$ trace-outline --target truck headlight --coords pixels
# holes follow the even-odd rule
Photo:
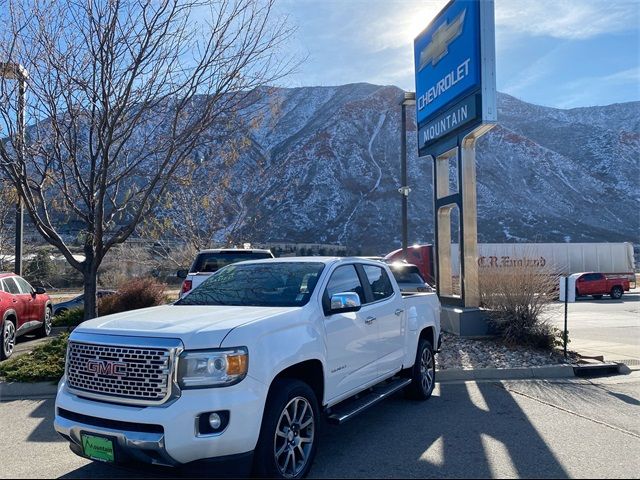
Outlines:
[[[178,366],[178,383],[182,389],[226,386],[238,383],[246,376],[248,368],[248,350],[242,346],[237,348],[195,351],[186,351],[181,354]]]

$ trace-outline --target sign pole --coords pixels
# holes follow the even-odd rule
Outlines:
[[[569,278],[567,275],[564,279],[565,285],[564,314],[564,330],[563,334],[564,352],[564,357],[566,361],[567,355],[567,346],[568,334],[567,330],[568,324],[567,326],[568,314],[568,297],[569,299],[568,284]]]

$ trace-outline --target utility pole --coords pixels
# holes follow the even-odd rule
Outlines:
[[[408,186],[407,173],[407,169],[406,122],[406,106],[411,105],[415,105],[415,92],[404,92],[403,98],[400,103],[401,107],[401,181],[402,185],[398,190],[402,197],[402,247],[403,257],[406,261],[407,256],[408,242],[408,195],[411,190]]]
[[[8,62],[0,62],[0,77],[18,81],[18,107],[17,111],[18,121],[18,128],[16,146],[16,152],[19,157],[20,164],[24,165],[23,161],[25,153],[25,139],[26,135],[25,128],[26,88],[26,83],[28,79],[28,73],[24,67],[20,64]],[[17,192],[16,214],[15,227],[15,261],[14,272],[18,275],[22,275],[23,237],[23,227],[24,211],[21,194]]]

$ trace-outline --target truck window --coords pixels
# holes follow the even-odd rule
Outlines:
[[[395,278],[398,283],[426,283],[422,277],[419,272],[418,268],[414,266],[404,266],[395,268],[394,267],[390,267]]]
[[[210,273],[215,272],[228,265],[242,261],[251,260],[255,260],[273,258],[272,255],[266,252],[252,252],[254,251],[240,252],[234,251],[230,252],[221,252],[216,252],[202,253],[198,254],[189,272],[205,272]]]
[[[593,281],[597,281],[602,279],[602,274],[593,273],[589,274],[583,275],[584,281],[588,282]]]
[[[357,293],[359,296],[361,304],[365,303],[364,291],[356,270],[354,265],[345,265],[337,268],[333,273],[327,285],[326,292],[329,299],[336,293],[351,292]]]
[[[363,267],[365,272],[373,294],[373,301],[379,301],[391,297],[394,293],[393,287],[384,269],[380,267],[369,265],[363,265]]]

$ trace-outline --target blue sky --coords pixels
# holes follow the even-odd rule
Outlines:
[[[497,73],[497,89],[531,103],[562,108],[569,108],[640,100],[640,0],[495,0]],[[414,90],[412,45],[415,37],[445,4],[447,0],[281,0],[278,7],[298,29],[288,48],[295,54],[308,57],[297,73],[287,80],[286,86],[335,85],[358,82],[398,86],[407,90]]]

